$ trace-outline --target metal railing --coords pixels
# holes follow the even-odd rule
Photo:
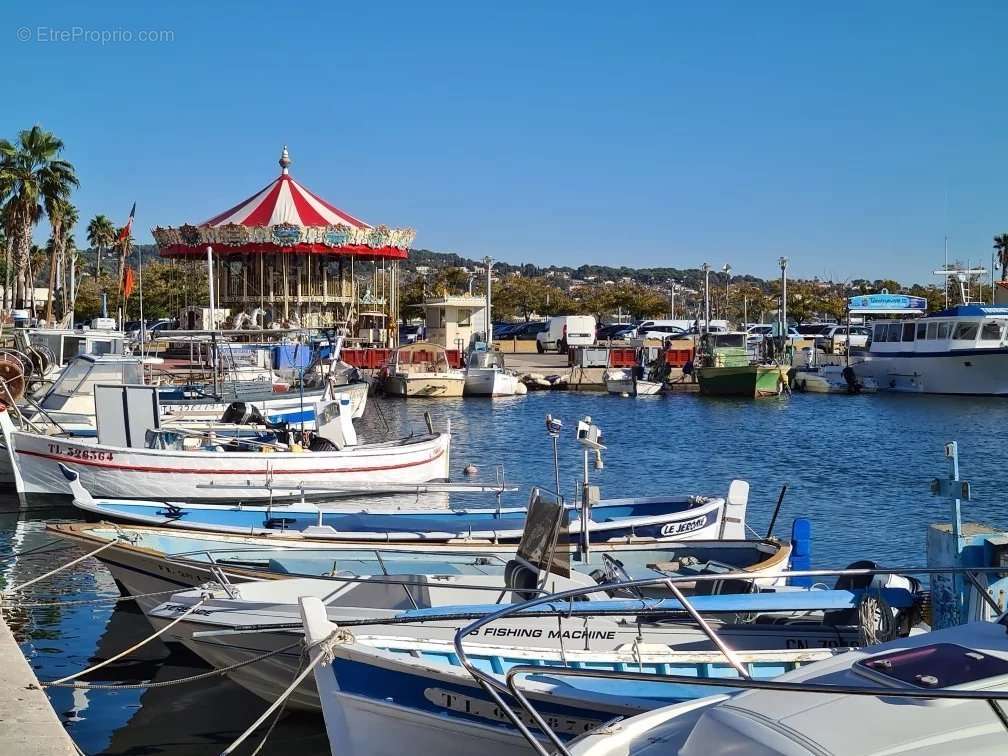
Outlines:
[[[532,607],[562,603],[551,610],[556,616],[593,616],[591,601],[573,601],[578,597],[597,592],[663,586],[672,590],[683,610],[693,618],[714,646],[724,654],[728,662],[740,675],[740,679],[696,677],[548,666],[549,675],[657,682],[734,688],[750,688],[795,692],[842,694],[927,699],[985,700],[1008,732],[1008,718],[997,702],[1008,699],[1008,691],[971,691],[942,689],[922,691],[874,686],[845,686],[753,680],[729,647],[688,601],[675,584],[735,579],[756,580],[806,577],[873,577],[877,575],[963,575],[997,614],[1004,612],[978,580],[977,574],[1008,572],[1005,567],[947,567],[943,568],[857,568],[790,571],[768,574],[739,571],[731,573],[650,578],[587,586],[539,597],[520,604],[514,604],[480,618],[459,630],[455,635],[454,647],[460,663],[490,696],[501,711],[540,756],[549,756],[554,753],[570,756],[569,750],[528,698],[518,687],[518,676],[528,674],[543,674],[544,666],[517,665],[509,669],[504,681],[482,670],[470,660],[464,647],[464,640],[495,621],[517,615],[525,618]],[[549,741],[552,751],[546,748],[504,696],[511,697]],[[609,610],[604,613],[640,616],[655,607],[647,607],[642,603],[641,607],[628,607],[624,610]]]

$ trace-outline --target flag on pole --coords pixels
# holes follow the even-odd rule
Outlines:
[[[126,225],[121,230],[118,241],[122,242],[128,239],[130,235],[136,207],[136,203],[134,202]]]
[[[131,295],[135,286],[135,278],[133,270],[131,267],[126,267],[124,277],[123,292],[124,290],[124,299],[128,299]]]

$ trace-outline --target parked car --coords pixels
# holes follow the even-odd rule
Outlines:
[[[408,325],[400,326],[399,333],[399,344],[410,344],[425,340],[426,336],[426,329],[425,325]]]
[[[175,320],[163,318],[161,319],[153,319],[147,321],[144,339],[148,340],[155,337],[159,331],[168,330],[173,330],[175,327]],[[134,341],[138,341],[141,336],[141,321],[127,321],[124,326],[124,331],[127,337]]]
[[[565,315],[550,318],[546,327],[536,335],[537,349],[540,353],[548,351],[566,352],[569,346],[590,346],[595,343],[596,323],[594,316],[574,315]]]
[[[537,336],[548,327],[548,321],[530,321],[532,322],[522,323],[516,328],[508,334],[508,338],[513,338],[519,340],[537,340]]]
[[[849,340],[850,348],[867,348],[870,332],[865,326],[851,326],[849,335],[847,326],[832,325],[815,337],[815,347],[827,353],[833,353],[845,350]]]
[[[802,323],[797,326],[798,332],[804,336],[809,337],[821,336],[826,330],[838,324],[833,323],[815,322],[813,323]]]
[[[597,330],[596,335],[596,340],[601,341],[610,340],[616,338],[615,334],[634,330],[635,326],[632,324],[617,323],[613,324],[600,325]]]
[[[764,339],[773,337],[776,329],[775,324],[755,324],[746,329],[747,336],[746,338],[747,344],[752,345],[761,343]],[[808,337],[804,335],[794,326],[789,326],[787,330],[787,338],[792,341],[803,339]]]

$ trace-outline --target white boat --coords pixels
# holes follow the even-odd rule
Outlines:
[[[653,754],[759,754],[763,756],[802,754],[856,754],[860,756],[969,754],[979,756],[1004,754],[1008,745],[1003,698],[1008,692],[1008,647],[1004,615],[998,622],[981,622],[917,635],[852,651],[786,674],[772,682],[795,686],[789,690],[751,690],[733,695],[719,694],[663,708],[621,721],[618,727],[586,734],[567,749],[574,756],[643,756]],[[943,692],[974,697],[963,700],[942,699]],[[826,687],[820,691],[802,690],[811,685]]]
[[[0,412],[0,425],[13,470],[17,490],[22,499],[31,494],[69,495],[68,482],[60,468],[61,464],[77,472],[84,487],[98,497],[150,499],[169,491],[184,501],[218,500],[269,501],[298,494],[292,488],[359,483],[420,483],[449,477],[450,432],[425,434],[383,443],[358,444],[350,416],[349,398],[327,402],[316,416],[319,429],[308,448],[292,442],[271,443],[217,438],[213,431],[201,434],[176,428],[148,431],[145,446],[120,447],[72,437],[55,437],[16,429],[6,411]],[[274,480],[285,490],[279,494],[270,488]]]
[[[158,387],[158,399],[163,423],[201,423],[217,421],[234,402],[240,402],[259,411],[266,422],[277,423],[284,422],[311,430],[314,426],[316,402],[342,396],[350,399],[353,418],[361,418],[366,407],[368,385],[351,366],[340,364],[314,387],[276,392],[266,374],[263,379],[222,381],[219,385],[165,386]],[[24,410],[26,417],[42,432],[68,433],[78,436],[95,436],[96,430],[95,385],[133,385],[150,383],[149,369],[162,363],[159,358],[143,358],[129,355],[107,354],[98,356],[82,355],[74,358],[44,395],[37,400],[34,411],[30,406]]]
[[[910,393],[1008,396],[1008,307],[996,307],[971,304],[951,308],[913,319],[876,321],[873,326],[872,338],[863,366],[865,376],[873,378],[881,390]]]
[[[418,342],[398,348],[393,355],[384,380],[384,389],[387,394],[405,397],[462,397],[467,376],[463,371],[449,367],[445,347],[429,342]]]
[[[514,372],[506,370],[503,355],[498,352],[490,351],[478,351],[474,350],[469,353],[466,360],[464,393],[468,395],[489,396],[512,396],[519,392],[518,386],[523,386]]]
[[[800,392],[817,393],[832,393],[847,394],[874,393],[878,391],[878,386],[874,379],[868,376],[861,375],[860,365],[843,366],[839,365],[810,365],[796,369],[792,382],[793,389]]]
[[[661,392],[662,386],[661,382],[649,381],[635,377],[633,368],[611,368],[606,370],[603,377],[608,393],[616,395],[643,396],[655,395]]]

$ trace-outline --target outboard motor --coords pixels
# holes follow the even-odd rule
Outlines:
[[[906,609],[899,609],[888,606],[878,595],[879,603],[872,628],[862,628],[862,632],[878,635],[877,642],[882,642],[908,634],[910,630],[920,619],[922,594],[920,582],[913,577],[896,574],[878,574],[874,575],[841,575],[837,580],[835,586],[836,590],[864,590],[867,598],[874,592],[880,594],[882,590],[888,588],[905,589],[915,597],[913,606]],[[842,626],[860,625],[861,621],[861,612],[860,608],[838,610],[824,613],[824,623]],[[847,569],[879,569],[874,561],[860,560],[849,565]]]
[[[523,559],[512,559],[507,562],[504,573],[506,586],[512,593],[512,603],[518,603],[531,600],[538,596],[539,571]]]
[[[221,423],[227,424],[246,425],[268,425],[266,419],[258,409],[253,405],[239,401],[231,403],[225,410],[221,418]]]
[[[862,385],[858,380],[857,376],[853,368],[848,364],[842,371],[841,375],[847,385],[848,391],[853,394],[860,393],[862,389]]]

